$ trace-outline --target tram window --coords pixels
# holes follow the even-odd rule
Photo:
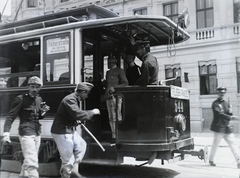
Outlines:
[[[18,87],[22,87],[27,86],[27,82],[29,78],[30,77],[34,75],[40,76],[40,73],[39,68],[37,71],[36,65],[39,65],[40,61],[40,44],[39,39],[33,39],[26,41],[10,42],[12,43],[2,44],[0,46],[0,52],[1,50],[0,57],[0,88]]]
[[[60,35],[55,35],[49,36],[44,39],[45,51],[44,64],[45,64],[43,68],[44,72],[44,84],[63,83],[70,83],[70,37],[69,33],[65,33]]]

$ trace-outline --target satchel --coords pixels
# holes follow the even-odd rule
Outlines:
[[[234,129],[234,126],[233,125],[230,125],[226,126],[225,134],[226,133],[228,134],[233,133]]]

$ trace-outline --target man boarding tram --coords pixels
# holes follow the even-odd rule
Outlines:
[[[87,145],[84,139],[78,134],[76,130],[76,126],[78,125],[78,121],[84,121],[92,119],[94,115],[100,114],[99,109],[87,110],[85,111],[80,109],[80,102],[85,100],[88,96],[89,93],[94,86],[90,83],[86,82],[82,82],[77,85],[75,92],[68,95],[61,101],[51,128],[51,132],[54,140],[56,144],[61,157],[62,164],[61,166],[60,173],[62,178],[68,178],[72,175],[79,177],[82,177],[78,172],[79,163],[81,162],[85,154]]]

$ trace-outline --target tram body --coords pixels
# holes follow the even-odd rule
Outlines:
[[[52,141],[50,130],[54,116],[62,99],[75,90],[76,84],[82,81],[87,81],[94,84],[94,88],[86,101],[81,103],[82,109],[100,108],[101,116],[96,116],[90,121],[86,122],[86,126],[99,141],[106,150],[102,151],[90,135],[79,127],[77,129],[88,143],[88,148],[83,163],[100,164],[122,164],[124,156],[134,157],[138,160],[146,160],[150,164],[154,159],[169,160],[175,157],[174,153],[183,150],[192,150],[195,146],[190,134],[189,91],[180,87],[163,85],[142,87],[138,86],[131,86],[116,88],[116,95],[123,97],[122,120],[116,123],[116,144],[112,145],[107,141],[112,137],[108,121],[108,116],[104,98],[104,90],[101,84],[107,70],[107,57],[113,50],[117,51],[118,67],[125,68],[125,64],[121,56],[128,47],[134,45],[134,40],[140,39],[144,35],[149,37],[151,46],[168,45],[170,39],[176,44],[189,39],[189,33],[167,18],[160,16],[138,16],[120,17],[112,12],[98,6],[90,5],[82,8],[12,23],[0,25],[0,100],[1,106],[0,118],[1,136],[3,125],[10,107],[11,103],[16,96],[27,91],[26,81],[30,76],[37,75],[43,80],[43,86],[40,93],[43,99],[51,108],[45,119],[41,120],[43,145]],[[17,138],[19,120],[15,119],[10,132],[12,139]],[[42,155],[46,157],[53,155]]]

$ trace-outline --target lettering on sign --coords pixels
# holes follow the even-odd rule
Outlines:
[[[176,86],[172,86],[171,84],[170,89],[170,94],[172,98],[184,99],[189,100],[189,91],[185,88],[178,87]]]
[[[66,37],[62,37],[50,39],[47,40],[47,54],[54,54],[58,53],[69,52],[69,38],[67,35]]]

